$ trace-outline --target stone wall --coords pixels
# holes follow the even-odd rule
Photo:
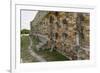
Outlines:
[[[39,21],[34,21],[34,19],[31,23],[31,30],[32,34],[34,32],[39,33],[39,34],[48,36],[49,39],[47,43],[47,47],[53,49],[54,49],[63,54],[71,59],[75,60],[78,59],[89,59],[89,30],[90,32],[89,25],[89,13],[85,13],[69,12],[55,12],[51,11],[46,13],[46,11],[41,11],[36,15],[42,15],[43,12],[45,12],[45,15],[43,16],[42,17]],[[41,18],[38,16],[36,16],[36,18]]]

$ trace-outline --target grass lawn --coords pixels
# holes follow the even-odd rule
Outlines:
[[[33,43],[33,47],[32,45],[33,49],[33,51],[37,53],[37,54],[41,56],[48,61],[61,61],[70,60],[64,56],[63,55],[59,53],[55,50],[51,52],[50,53],[50,49],[48,49],[37,51],[35,47],[36,44],[38,44],[39,40],[35,38],[32,39]],[[32,56],[30,54],[28,50],[28,47],[30,43],[29,42],[29,36],[21,36],[21,59],[22,59],[24,63],[36,62],[40,62],[37,60]]]
[[[44,50],[40,50],[38,51],[34,50],[36,53],[44,58],[48,61],[63,61],[70,60],[64,56],[56,51],[57,50],[52,50],[54,51],[50,52],[50,49],[46,49]]]
[[[32,56],[30,54],[28,50],[29,42],[29,37],[27,36],[22,36],[21,39],[21,58],[23,61],[24,62],[37,62],[37,60]]]

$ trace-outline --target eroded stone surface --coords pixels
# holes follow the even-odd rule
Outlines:
[[[36,21],[34,19],[31,23],[32,27],[31,28],[31,32],[34,33],[38,33],[42,35],[44,35],[48,37],[47,45],[45,45],[49,48],[58,50],[58,51],[68,57],[73,60],[82,59],[89,59],[89,52],[87,50],[83,50],[79,48],[77,48],[77,52],[75,46],[77,46],[77,45],[81,47],[82,48],[90,49],[89,48],[89,30],[90,32],[89,25],[89,15],[88,13],[84,13],[70,12],[52,12],[54,11],[49,12],[43,11],[45,12],[41,11],[37,14],[36,18],[40,20]],[[79,44],[77,44],[77,35],[79,35]],[[43,16],[42,14],[43,12]],[[39,15],[41,16],[38,16]],[[87,47],[88,45],[88,48]]]

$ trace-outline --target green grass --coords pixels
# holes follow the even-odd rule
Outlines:
[[[33,43],[32,47],[34,47],[34,49],[39,42],[40,42],[39,39],[33,36],[31,37],[32,39],[32,45]]]
[[[31,56],[28,50],[29,42],[29,37],[27,36],[22,36],[21,39],[21,57],[24,62],[37,62],[37,60],[33,57]]]
[[[28,48],[29,44],[29,40],[28,36],[22,36],[21,39],[21,48]]]
[[[33,40],[33,44],[32,48],[33,46],[33,51],[37,53],[37,54],[41,56],[48,61],[65,61],[69,59],[67,58],[61,54],[59,53],[55,50],[54,49],[51,53],[50,50],[51,49],[47,49],[41,50],[43,49],[42,47],[40,51],[37,51],[35,47],[39,42],[39,40],[38,39],[33,37],[32,42]],[[24,63],[28,62],[26,63],[35,62],[39,62],[32,56],[31,56],[28,50],[28,47],[30,43],[29,42],[29,36],[22,36],[21,39],[21,58],[23,59]]]
[[[56,51],[57,50],[53,50],[51,53],[50,50],[51,49],[47,49],[38,51],[35,50],[36,53],[44,58],[48,61],[61,61],[70,60],[64,56]]]

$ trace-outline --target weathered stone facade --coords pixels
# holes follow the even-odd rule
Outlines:
[[[57,12],[49,11],[51,12],[47,11],[39,11],[36,16],[34,20],[31,23],[31,34],[36,33],[43,35],[45,35],[48,39],[47,43],[46,43],[48,48],[51,48],[52,51],[54,49],[66,56],[73,60],[80,59],[89,59],[89,33],[90,35],[89,30],[90,32],[89,25],[90,23],[89,18],[89,13],[85,13],[71,12]]]

